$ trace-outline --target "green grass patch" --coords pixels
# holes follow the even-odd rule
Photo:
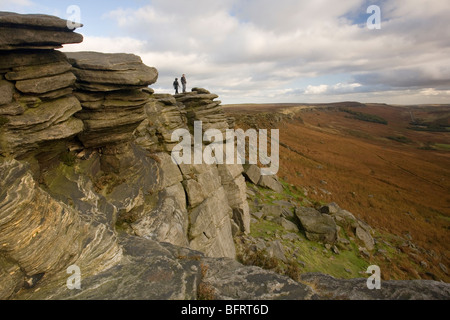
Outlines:
[[[298,268],[301,273],[314,272],[319,272],[331,275],[338,278],[353,278],[361,276],[360,272],[365,271],[370,263],[361,257],[357,246],[349,245],[346,250],[340,248],[340,253],[336,254],[329,250],[325,249],[323,244],[313,241],[308,240],[302,232],[297,232],[298,240],[283,240],[282,236],[289,233],[276,223],[265,220],[260,220],[256,223],[252,224],[250,235],[254,238],[261,238],[269,241],[279,239],[286,249],[285,254],[288,262],[286,263],[279,261],[275,268],[285,274],[289,273],[296,274]],[[267,261],[261,257],[264,254],[260,253],[259,255],[252,256],[249,262],[250,265],[254,259],[259,260],[258,265],[263,267],[266,262],[272,267],[274,264],[273,259]]]
[[[278,233],[282,233],[284,230],[280,225],[273,222],[266,220],[262,219],[257,222],[258,223],[252,224],[251,229],[250,235],[255,238],[268,238],[269,236],[274,234],[278,232]]]
[[[72,167],[75,165],[77,159],[76,155],[72,152],[66,152],[60,155],[60,161],[67,166]]]
[[[0,127],[8,123],[9,123],[9,119],[5,117],[1,116],[0,117]]]
[[[434,147],[438,150],[446,151],[450,151],[450,144],[446,144],[438,143],[433,145],[435,146]]]
[[[285,249],[286,262],[270,257],[267,252],[252,251],[245,247],[241,247],[239,256],[242,263],[250,265],[256,265],[289,276],[295,280],[299,279],[300,274],[310,272],[319,272],[333,276],[337,278],[350,278],[361,277],[361,272],[364,272],[370,264],[366,257],[361,256],[358,245],[352,240],[348,245],[337,243],[339,254],[334,253],[332,250],[325,248],[324,244],[308,240],[303,231],[296,232],[298,239],[293,240],[289,239],[283,239],[283,236],[292,232],[286,230],[280,225],[274,222],[263,219],[255,221],[254,219],[251,227],[250,236],[255,239],[262,239],[269,242],[276,240],[280,241]],[[270,190],[256,186],[252,184],[248,184],[249,188],[257,191],[255,195],[250,197],[249,203],[250,207],[255,206],[255,210],[258,205],[254,205],[254,201],[259,204],[274,204],[274,201],[281,200],[293,202],[301,205],[302,201],[306,198],[301,190],[280,179],[285,191],[281,193],[276,193]],[[340,237],[348,239],[346,231],[341,228]],[[326,203],[310,201],[316,206],[320,206]],[[297,224],[296,217],[287,219]]]

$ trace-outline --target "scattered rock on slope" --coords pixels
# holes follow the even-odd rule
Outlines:
[[[310,240],[316,241],[320,241],[332,244],[336,241],[337,237],[337,231],[336,224],[332,217],[328,215],[321,213],[314,208],[298,207],[295,209],[295,213],[299,220],[301,228],[305,231],[306,237]]]

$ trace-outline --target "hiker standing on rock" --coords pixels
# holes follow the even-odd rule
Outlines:
[[[173,86],[175,90],[175,94],[176,94],[180,93],[178,91],[179,85],[178,78],[175,78],[175,81],[173,82]]]
[[[184,73],[181,78],[182,90],[183,93],[186,93],[186,85],[187,83],[186,78]]]

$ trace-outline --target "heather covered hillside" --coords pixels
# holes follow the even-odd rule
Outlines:
[[[450,111],[448,106],[394,106],[379,104],[338,103],[314,105],[235,105],[225,106],[226,112],[238,119],[237,126],[260,128],[271,127],[280,129],[280,177],[300,190],[306,196],[319,204],[334,201],[368,223],[378,231],[378,242],[380,246],[385,240],[396,244],[387,251],[395,252],[396,260],[379,261],[380,265],[386,265],[386,278],[416,279],[420,278],[448,280],[449,247],[450,181],[450,135],[448,121]],[[410,118],[442,124],[440,133],[433,130],[416,130]],[[387,124],[368,121],[352,116],[357,113],[370,115],[385,120]]]

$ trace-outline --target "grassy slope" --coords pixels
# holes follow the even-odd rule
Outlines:
[[[284,148],[280,149],[280,176],[293,185],[304,187],[312,201],[336,202],[376,228],[378,233],[380,249],[390,255],[387,259],[383,259],[377,262],[387,269],[386,278],[420,279],[442,279],[448,282],[450,278],[439,268],[439,262],[449,267],[450,237],[449,231],[450,201],[449,197],[450,183],[450,155],[448,151],[422,150],[423,145],[447,146],[449,140],[449,133],[418,132],[406,129],[410,120],[409,109],[382,105],[370,105],[363,111],[380,116],[388,120],[388,125],[374,124],[346,118],[344,113],[333,110],[322,110],[304,111],[296,115],[301,117],[302,121],[284,120],[279,123],[267,121],[267,116],[257,123],[260,128],[280,127],[280,140],[298,153]],[[410,143],[402,143],[386,138],[397,136],[406,137]],[[238,117],[237,126],[246,129],[246,123],[239,122],[244,117]],[[403,245],[410,240],[416,248]],[[241,110],[229,113],[234,114],[245,111]],[[265,111],[271,111],[266,105]],[[325,194],[324,190],[332,194]]]

